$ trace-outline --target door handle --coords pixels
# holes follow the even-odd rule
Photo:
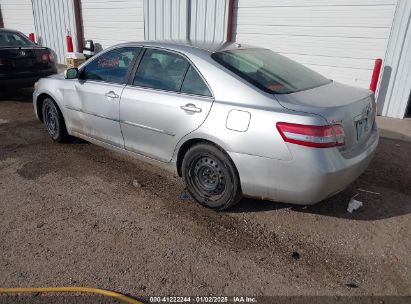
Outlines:
[[[202,109],[197,107],[193,104],[190,103],[180,107],[182,109],[185,111],[197,113],[199,113],[203,110]]]
[[[109,98],[119,98],[119,94],[118,96],[114,91],[110,91],[106,93],[105,92],[105,96]]]

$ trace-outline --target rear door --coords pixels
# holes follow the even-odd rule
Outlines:
[[[199,72],[189,60],[181,54],[166,50],[158,49],[146,49],[134,77],[123,91],[120,106],[120,121],[126,149],[166,162],[170,161],[178,141],[187,134],[198,128],[202,124],[210,110],[214,99],[213,99],[211,91]]]
[[[124,142],[119,123],[119,106],[121,95],[127,81],[131,69],[138,55],[140,48],[134,47],[123,47],[114,49],[96,57],[79,72],[79,79],[75,79],[72,91],[66,92],[65,101],[68,114],[69,126],[71,130],[101,141],[120,147],[124,147]]]

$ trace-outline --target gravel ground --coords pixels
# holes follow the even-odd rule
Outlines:
[[[345,191],[315,206],[301,207],[265,201],[245,199],[237,206],[227,212],[214,212],[187,200],[179,199],[184,187],[180,178],[162,170],[79,140],[69,144],[58,144],[51,141],[43,125],[34,117],[30,91],[20,91],[0,99],[0,287],[43,286],[88,286],[112,289],[139,297],[155,295],[411,295],[410,261],[411,187],[411,142],[382,138],[375,158],[368,170]],[[357,199],[364,202],[363,208],[352,214],[346,211],[348,200],[358,192]],[[357,191],[363,189],[380,193],[376,194]],[[132,181],[137,180],[142,187],[134,187]]]

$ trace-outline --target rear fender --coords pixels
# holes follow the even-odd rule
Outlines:
[[[205,122],[196,130],[183,137],[176,146],[172,160],[176,164],[180,157],[179,153],[180,149],[189,141],[197,142],[203,140],[211,142],[217,145],[230,154],[230,152],[279,160],[284,161],[290,161],[293,157],[289,149],[288,144],[284,142],[276,127],[276,122],[281,121],[308,124],[325,124],[324,118],[314,115],[305,113],[286,110],[281,107],[279,109],[259,108],[247,108],[243,106],[233,104],[229,105],[223,103],[215,102]],[[236,110],[250,113],[248,125],[244,131],[238,131],[230,129],[227,123],[227,118],[232,110]]]

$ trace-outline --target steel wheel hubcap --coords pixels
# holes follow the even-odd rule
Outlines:
[[[197,187],[200,192],[208,196],[213,196],[220,195],[224,192],[225,188],[225,177],[221,167],[215,160],[209,157],[202,157],[195,162],[194,171],[194,180]]]
[[[46,121],[48,130],[51,135],[54,135],[57,131],[57,119],[55,111],[51,107],[47,107],[46,112]]]

